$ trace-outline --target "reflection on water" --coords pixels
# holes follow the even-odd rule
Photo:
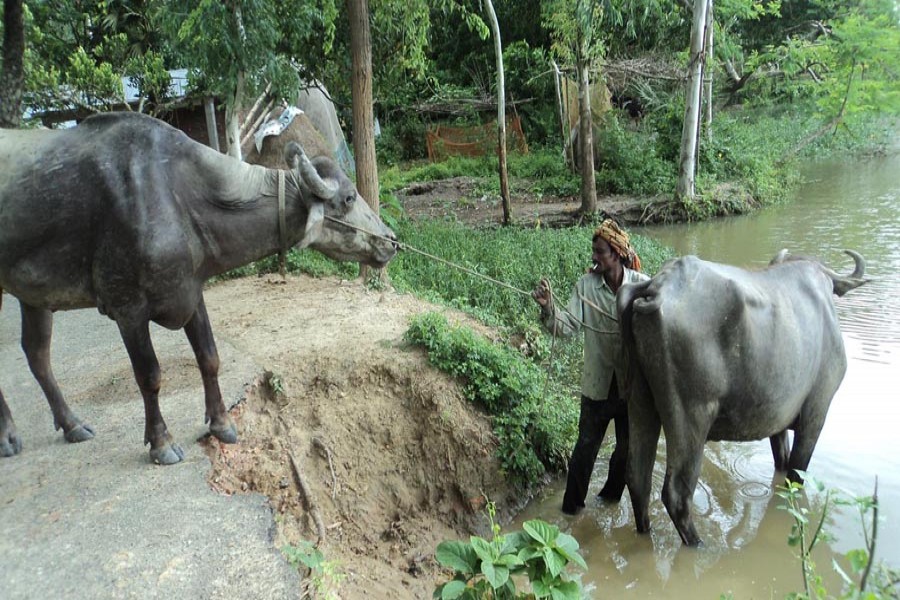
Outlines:
[[[781,249],[817,257],[838,272],[851,272],[854,263],[842,250],[855,249],[865,257],[871,282],[836,301],[850,365],[834,401],[808,471],[829,487],[839,488],[855,496],[870,495],[877,475],[883,521],[876,556],[900,569],[900,537],[886,534],[900,526],[900,412],[897,391],[900,387],[900,155],[857,163],[833,163],[811,166],[805,173],[806,181],[792,202],[751,215],[695,224],[649,228],[639,231],[686,254],[749,268],[762,268]],[[587,509],[574,518],[559,513],[563,482],[533,503],[519,519],[540,518],[553,522],[580,540],[590,570],[584,579],[602,597],[718,598],[721,593],[732,592],[735,598],[782,598],[789,592],[802,590],[800,567],[787,543],[792,521],[773,492],[780,479],[774,472],[769,442],[708,444],[700,483],[695,494],[695,523],[706,547],[697,550],[684,548],[659,498],[665,467],[664,440],[660,443],[653,479],[654,490],[651,502],[651,535],[636,535],[628,495],[616,506],[589,499]],[[816,561],[832,594],[840,592],[840,580],[830,567],[832,557],[864,545],[856,510],[846,508],[836,513],[828,528],[839,540],[819,547]],[[610,447],[605,446],[597,463],[594,486],[602,485]],[[824,499],[810,493],[813,509]]]

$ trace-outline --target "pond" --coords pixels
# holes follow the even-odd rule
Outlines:
[[[838,272],[850,273],[854,263],[842,250],[853,249],[865,256],[870,283],[836,300],[849,363],[847,374],[832,404],[808,472],[828,488],[840,489],[852,496],[871,495],[877,477],[882,519],[875,557],[900,569],[900,538],[894,534],[900,524],[900,234],[900,154],[863,161],[817,163],[804,169],[804,181],[789,202],[750,215],[694,224],[646,228],[637,231],[674,248],[678,254],[696,254],[702,258],[750,268],[761,268],[781,249],[817,257]],[[793,523],[773,491],[783,481],[774,471],[769,443],[708,443],[701,479],[694,497],[696,526],[706,545],[699,549],[684,548],[659,498],[665,468],[664,439],[660,443],[655,470],[651,511],[652,533],[648,536],[636,535],[629,499],[612,506],[589,496],[587,509],[574,518],[559,513],[564,481],[544,491],[515,522],[537,517],[556,524],[579,539],[590,569],[582,581],[600,597],[716,598],[729,591],[736,598],[782,598],[791,591],[802,591],[800,564],[786,542]],[[831,567],[832,558],[864,545],[859,515],[850,507],[835,511],[827,527],[836,540],[820,545],[815,560],[830,592],[840,593],[840,580]],[[606,443],[597,462],[592,489],[595,494],[604,480],[610,448]],[[811,492],[806,495],[813,509],[820,508],[825,495]]]

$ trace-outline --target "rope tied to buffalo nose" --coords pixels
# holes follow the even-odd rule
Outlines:
[[[419,254],[427,258],[446,265],[471,275],[485,280],[514,292],[531,297],[531,292],[516,287],[512,285],[440,257],[380,234],[375,233],[330,216],[325,216],[325,219],[368,235],[388,242],[394,245],[400,250],[404,250]],[[612,335],[617,335],[619,331],[603,331],[591,326],[570,312],[566,306],[559,307],[568,314],[584,328],[601,334]],[[579,298],[591,308],[614,322],[618,321],[617,317],[609,313],[584,297]],[[554,306],[558,306],[555,297],[551,293],[551,298]]]

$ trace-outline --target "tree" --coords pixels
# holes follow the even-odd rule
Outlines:
[[[374,137],[374,119],[372,89],[372,49],[369,21],[368,0],[347,0],[352,69],[351,92],[352,96],[353,142],[356,165],[356,181],[358,191],[377,214],[379,208],[379,189]],[[367,270],[363,265],[360,275],[365,279],[367,275]]]
[[[589,0],[552,0],[543,6],[544,18],[552,33],[554,51],[564,59],[574,60],[578,81],[579,127],[579,138],[581,150],[581,214],[593,214],[597,209],[596,182],[594,172],[593,122],[591,106],[590,87],[590,73],[593,59],[599,55],[602,49],[602,41],[599,35],[601,22],[603,17],[603,5]]]
[[[139,98],[138,111],[156,114],[166,100],[170,79],[165,58],[167,47],[157,35],[150,19],[155,0],[86,0],[76,3],[59,0],[29,3],[25,29],[26,44],[24,58],[25,92],[29,106],[33,111],[74,110],[77,117],[123,105],[124,99],[123,79],[129,77],[137,89]]]
[[[195,92],[224,99],[226,106],[226,132],[230,154],[240,156],[240,120],[245,96],[258,94],[271,82],[273,96],[294,100],[300,85],[300,79],[313,80],[323,62],[323,56],[331,51],[337,14],[334,0],[319,0],[314,3],[294,3],[290,6],[270,0],[171,0],[161,4],[154,15],[171,42],[174,51],[189,70],[192,87]],[[303,57],[303,63],[296,62],[295,57]]]
[[[497,17],[491,0],[484,0],[485,7],[493,34],[497,68],[497,110],[498,132],[498,166],[500,182],[501,198],[503,210],[503,223],[506,225],[510,224],[512,217],[511,212],[507,165],[507,149],[505,103],[505,86],[502,45]]]
[[[21,119],[21,104],[24,86],[24,74],[23,65],[25,46],[23,0],[4,0],[2,62],[0,66],[0,120],[0,128],[15,128],[19,126]]]
[[[701,118],[703,66],[705,59],[705,47],[707,16],[711,11],[708,6],[709,0],[694,0],[691,39],[688,68],[688,79],[686,89],[686,102],[679,163],[679,174],[676,187],[676,200],[693,199],[699,127]]]
[[[713,15],[713,0],[708,0],[707,4],[706,25],[706,29],[704,41],[705,50],[707,59],[704,64],[703,75],[705,90],[705,98],[706,104],[705,117],[707,140],[710,144],[713,140],[712,126],[713,118],[713,86],[714,56],[713,45],[715,25]]]

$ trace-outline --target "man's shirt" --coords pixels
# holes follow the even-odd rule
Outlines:
[[[601,276],[589,273],[581,277],[576,284],[567,306],[568,311],[558,310],[551,304],[541,311],[541,322],[550,333],[560,337],[570,337],[584,329],[584,345],[583,349],[584,365],[582,373],[582,394],[594,400],[607,400],[612,378],[615,373],[620,395],[624,397],[624,364],[621,347],[621,341],[616,314],[616,296]],[[642,273],[624,267],[623,284],[645,281],[650,278]],[[554,333],[554,319],[557,328]]]

